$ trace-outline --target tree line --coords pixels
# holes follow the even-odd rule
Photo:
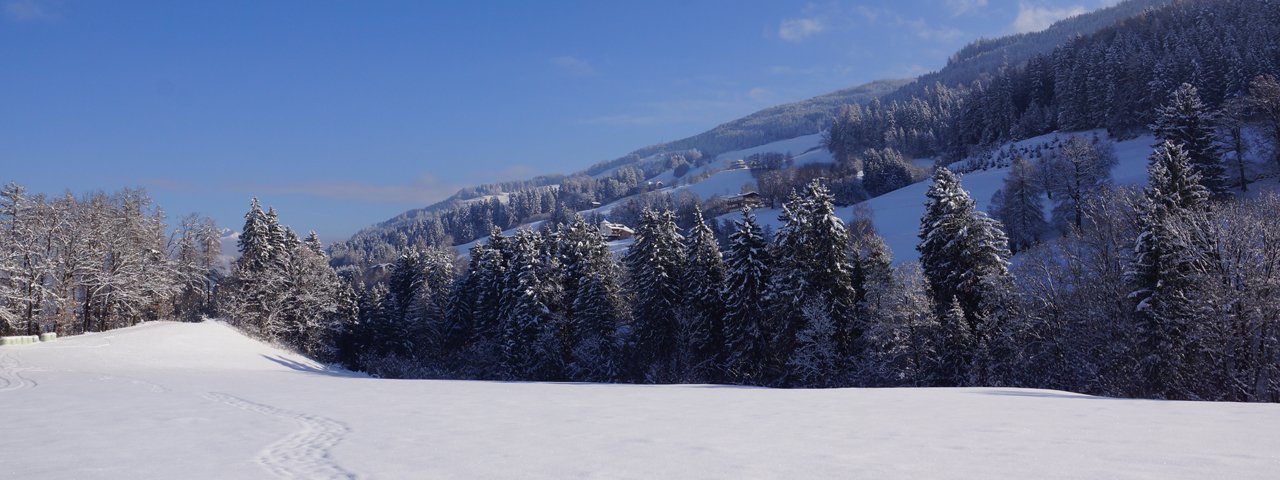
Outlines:
[[[0,335],[50,333],[69,335],[117,328],[155,319],[197,319],[212,312],[216,301],[215,286],[219,279],[220,232],[212,220],[194,215],[184,216],[172,231],[167,227],[165,214],[142,189],[128,189],[113,193],[94,193],[77,197],[69,193],[56,198],[28,192],[24,186],[12,182],[0,189]]]

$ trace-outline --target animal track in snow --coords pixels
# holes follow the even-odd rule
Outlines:
[[[204,397],[247,411],[289,420],[299,425],[301,429],[269,445],[259,453],[255,461],[278,478],[293,479],[353,479],[358,478],[355,474],[344,469],[335,462],[330,452],[343,438],[350,428],[344,423],[324,417],[309,414],[293,412],[272,406],[251,401],[225,393],[209,392]]]

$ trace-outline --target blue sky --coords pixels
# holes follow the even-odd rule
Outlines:
[[[125,186],[144,186],[173,218],[192,211],[211,215],[222,225],[238,228],[251,195],[279,208],[282,220],[300,230],[316,229],[326,241],[342,240],[361,227],[443,198],[465,185],[574,171],[646,145],[685,137],[764,107],[805,98],[878,79],[910,77],[942,67],[950,54],[973,39],[1044,28],[1053,20],[1115,2],[1103,0],[1034,1],[976,0],[853,2],[709,1],[513,1],[146,1],[0,0],[0,181],[16,181],[43,192],[115,190]]]

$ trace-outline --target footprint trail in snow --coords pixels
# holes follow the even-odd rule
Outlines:
[[[337,445],[349,430],[348,426],[341,422],[324,417],[285,410],[272,406],[251,401],[232,395],[216,392],[208,392],[204,397],[247,411],[289,420],[299,425],[301,429],[276,442],[269,445],[259,453],[255,460],[264,468],[279,478],[292,479],[354,479],[359,477],[336,464],[329,450]]]

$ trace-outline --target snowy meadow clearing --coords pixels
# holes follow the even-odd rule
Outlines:
[[[0,347],[0,403],[4,426],[0,434],[0,478],[734,478],[1275,478],[1280,458],[1280,405],[1107,399],[1047,390],[975,388],[782,390],[706,385],[667,386],[408,380],[382,380],[327,369],[303,357],[249,339],[223,323],[155,323],[36,345]]]

